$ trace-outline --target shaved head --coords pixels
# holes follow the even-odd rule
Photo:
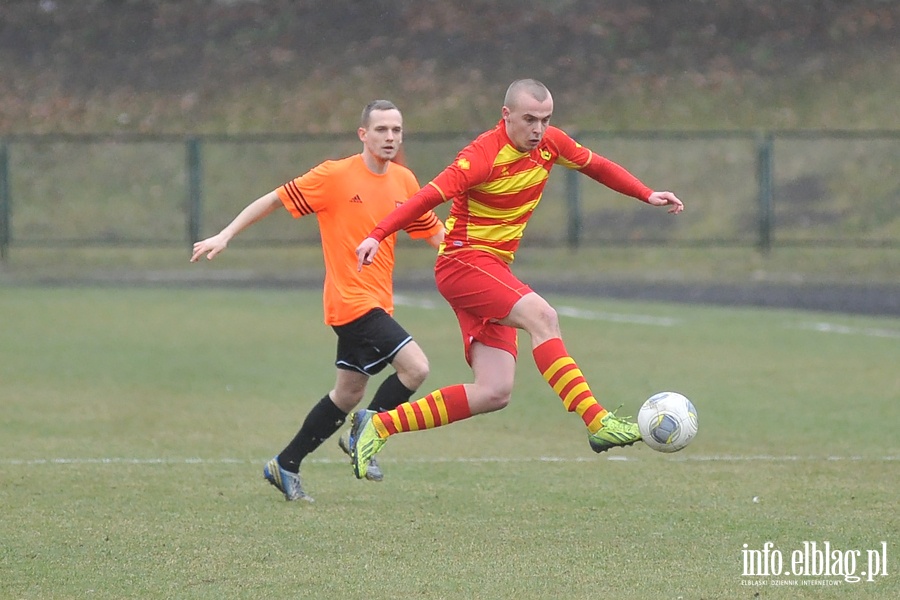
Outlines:
[[[523,97],[529,97],[542,103],[550,97],[549,89],[542,83],[534,79],[520,79],[511,83],[506,93],[504,101],[504,105],[511,109],[515,109]]]
[[[505,123],[506,131],[513,146],[521,152],[529,152],[535,149],[540,143],[549,125],[553,110],[553,101],[552,96],[545,85],[535,79],[522,79],[515,81],[509,86],[501,112],[502,119]]]

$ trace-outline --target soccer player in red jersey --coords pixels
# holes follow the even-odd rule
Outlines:
[[[363,145],[361,153],[339,160],[325,161],[304,174],[252,202],[219,234],[195,243],[191,263],[206,255],[210,260],[223,251],[236,234],[283,206],[296,218],[314,214],[319,222],[325,266],[323,302],[325,322],[338,334],[335,387],[311,409],[293,440],[264,466],[264,477],[290,500],[313,500],[303,489],[299,473],[301,461],[338,430],[363,397],[369,378],[391,364],[396,371],[382,382],[368,407],[373,410],[388,410],[409,399],[430,372],[424,352],[393,316],[392,276],[394,265],[395,234],[385,239],[385,251],[365,274],[358,271],[354,252],[359,239],[420,188],[413,172],[395,161],[402,144],[402,115],[393,103],[379,99],[368,104],[363,111],[358,136]],[[413,238],[424,239],[437,249],[443,237],[443,223],[428,209],[401,227]],[[382,478],[377,463],[369,463],[366,478],[377,481]],[[348,443],[342,438],[339,445],[349,454]]]
[[[475,139],[458,154],[454,162],[380,223],[356,248],[359,270],[376,260],[380,242],[388,235],[439,204],[453,200],[435,267],[436,286],[455,312],[461,329],[467,360],[473,370],[474,382],[441,388],[416,401],[403,403],[393,410],[378,412],[362,410],[353,413],[349,444],[356,477],[365,477],[368,462],[392,434],[438,427],[479,414],[503,409],[510,400],[514,381],[518,328],[529,332],[535,364],[547,382],[560,397],[566,409],[579,415],[587,428],[590,447],[596,452],[632,444],[641,439],[637,425],[606,410],[596,399],[578,365],[565,349],[555,308],[512,274],[510,267],[525,227],[540,199],[552,167],[557,163],[580,172],[616,191],[655,206],[668,206],[671,214],[681,213],[684,204],[670,191],[653,191],[621,166],[590,151],[550,124],[554,99],[544,84],[530,78],[513,82],[508,89],[498,126]]]

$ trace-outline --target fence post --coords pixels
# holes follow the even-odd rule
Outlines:
[[[194,243],[200,240],[201,220],[202,180],[201,141],[195,137],[190,137],[186,141],[187,171],[187,233],[189,250],[192,249]]]
[[[757,172],[758,194],[759,228],[759,238],[758,243],[761,252],[767,253],[771,250],[772,242],[772,233],[774,221],[773,202],[773,136],[770,132],[759,137],[757,145]]]
[[[10,243],[11,229],[10,219],[11,217],[11,205],[9,179],[9,162],[8,147],[6,143],[0,143],[0,262],[5,263],[8,256],[8,248]]]
[[[567,205],[567,239],[568,245],[572,250],[576,250],[580,245],[582,230],[581,178],[579,171],[572,169],[565,169],[566,174],[565,185],[565,193]]]

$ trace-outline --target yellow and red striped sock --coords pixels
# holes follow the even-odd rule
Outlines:
[[[380,437],[384,438],[397,433],[435,428],[457,421],[471,417],[471,411],[469,407],[467,395],[463,385],[460,384],[439,389],[420,399],[401,404],[394,409],[376,414],[372,417],[373,424]]]
[[[537,368],[548,383],[559,396],[568,411],[577,413],[582,419],[591,433],[596,433],[602,426],[600,420],[609,413],[596,399],[590,389],[581,371],[573,358],[569,356],[561,338],[552,338],[533,349],[533,355]]]

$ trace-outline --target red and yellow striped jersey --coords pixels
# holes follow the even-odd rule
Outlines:
[[[466,249],[476,249],[493,253],[507,262],[512,262],[528,221],[540,201],[552,167],[557,163],[568,168],[579,170],[615,190],[645,201],[652,191],[618,165],[593,153],[556,127],[548,127],[540,145],[530,152],[519,151],[512,144],[506,132],[505,123],[501,120],[497,127],[479,136],[459,153],[453,163],[428,184],[439,192],[444,201],[452,198],[453,202],[445,225],[446,233],[441,252],[448,253]]]

